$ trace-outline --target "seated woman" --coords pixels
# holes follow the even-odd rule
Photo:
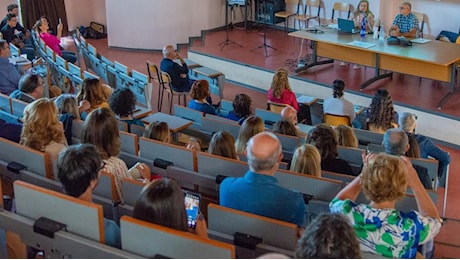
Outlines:
[[[272,102],[284,104],[292,106],[297,112],[298,120],[299,124],[307,121],[307,123],[311,125],[311,119],[309,106],[305,105],[299,106],[295,93],[291,89],[288,78],[289,74],[286,69],[280,68],[275,73],[272,80],[271,86],[267,94],[267,99]]]
[[[349,126],[344,125],[340,125],[334,128],[334,129],[337,139],[337,144],[340,146],[355,148],[358,148],[358,140],[355,134],[353,129]]]
[[[194,233],[203,238],[207,238],[207,231],[206,222],[204,218],[201,214],[198,216],[195,229],[189,228],[187,222],[187,216],[185,206],[184,193],[176,182],[166,178],[157,180],[144,187],[134,207],[133,213],[133,217],[138,219],[181,231]]]
[[[235,146],[237,154],[242,154],[245,152],[247,143],[251,137],[259,133],[264,131],[264,124],[263,120],[259,117],[252,115],[247,118],[243,123],[239,131],[238,137],[235,143]]]
[[[292,158],[290,167],[290,171],[311,175],[318,177],[321,177],[321,156],[318,150],[315,146],[308,144],[304,144],[297,148],[294,153]]]
[[[82,87],[77,96],[77,100],[80,105],[87,102],[89,103],[89,108],[81,112],[81,117],[84,121],[87,115],[92,111],[98,108],[109,108],[109,104],[107,103],[107,99],[101,83],[99,79],[87,78],[82,82]]]
[[[278,121],[273,125],[272,130],[273,133],[277,133],[285,135],[293,136],[297,136],[297,129],[295,125],[290,121],[286,120],[281,120],[279,121]]]
[[[364,166],[361,174],[337,194],[330,204],[330,212],[345,214],[354,228],[359,240],[361,251],[370,252],[390,258],[415,258],[417,253],[417,247],[430,241],[439,233],[442,222],[435,206],[421,182],[409,159],[381,153],[369,155],[364,159]],[[407,187],[413,191],[417,204],[418,211],[402,212],[395,208],[396,201],[404,197]],[[361,190],[370,202],[369,204],[356,204],[355,202]]]
[[[33,149],[44,152],[49,154],[51,160],[56,160],[60,151],[67,146],[67,144],[62,124],[58,121],[58,111],[53,101],[47,98],[41,98],[26,106],[24,110],[23,125],[20,143]]]
[[[229,112],[226,118],[236,121],[241,125],[246,118],[252,114],[251,109],[252,100],[249,96],[243,93],[242,93],[235,95],[232,105],[233,106],[233,110]]]
[[[193,84],[191,88],[190,93],[192,100],[189,101],[188,106],[190,108],[195,110],[200,111],[206,114],[210,114],[215,115],[217,114],[216,110],[208,101],[210,98],[209,84],[208,81],[204,80],[198,80],[193,83]]]
[[[393,128],[398,128],[398,114],[394,109],[391,96],[387,89],[380,89],[376,91],[376,92],[367,111],[367,126],[369,131],[371,131],[384,134],[388,129]]]
[[[211,139],[208,149],[208,153],[224,157],[238,160],[238,157],[236,153],[234,137],[229,133],[225,131],[219,131],[214,134]]]
[[[75,95],[69,94],[62,94],[56,98],[54,102],[57,107],[60,116],[59,119],[63,124],[65,136],[66,136],[67,142],[70,146],[72,143],[72,125],[74,119],[80,119],[80,112],[90,107],[88,102],[82,102],[80,107],[78,106]]]
[[[140,126],[145,127],[144,123],[139,119],[133,118],[133,114],[136,108],[136,97],[130,89],[126,88],[117,88],[111,95],[109,99],[109,105],[112,111],[117,115],[119,120],[126,123],[128,127],[128,132],[131,132],[131,126],[132,124]]]
[[[117,119],[111,110],[107,108],[98,108],[89,114],[83,126],[81,137],[81,143],[86,143],[93,144],[100,154],[105,164],[104,169],[115,176],[117,192],[121,200],[122,198],[121,182],[123,178],[137,179],[141,179],[146,182],[150,181],[151,173],[149,166],[143,163],[139,163],[128,170],[126,163],[118,157],[120,150],[120,139]]]
[[[344,93],[345,85],[344,81],[339,79],[335,79],[332,85],[333,93],[332,97],[327,98],[324,100],[323,109],[324,114],[328,113],[329,114],[339,115],[344,116],[348,116],[350,121],[355,128],[361,128],[359,121],[354,121],[356,114],[354,110],[354,106],[351,102],[344,98]]]
[[[61,22],[57,27],[57,32],[56,36],[49,33],[49,25],[46,19],[40,19],[34,24],[34,29],[39,33],[40,37],[45,43],[48,46],[58,55],[65,59],[67,61],[71,63],[75,63],[77,61],[77,57],[75,53],[69,51],[63,50],[61,52],[60,44],[63,26]]]
[[[345,160],[338,158],[337,145],[335,134],[333,130],[329,125],[323,124],[319,124],[309,132],[306,143],[311,144],[317,147],[321,155],[321,169],[327,171],[346,174],[356,176],[351,167]]]
[[[170,143],[171,141],[171,136],[168,124],[165,122],[163,122],[156,121],[149,124],[144,132],[144,137],[162,142]]]

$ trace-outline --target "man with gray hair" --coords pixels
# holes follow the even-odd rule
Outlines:
[[[406,152],[410,149],[410,146],[407,134],[401,129],[393,128],[386,131],[384,135],[383,142],[386,154],[401,156],[404,156]],[[427,189],[432,189],[432,182],[427,172],[427,168],[417,165],[413,165],[423,185]]]
[[[231,177],[224,179],[220,185],[220,205],[231,208],[263,216],[296,224],[300,227],[303,226],[305,218],[305,208],[304,201],[301,195],[294,191],[281,187],[274,175],[282,158],[282,150],[280,142],[274,134],[269,132],[263,132],[256,135],[249,140],[246,150],[246,154],[249,166],[249,171],[242,177],[235,178]]]
[[[187,65],[181,56],[172,45],[165,45],[162,51],[163,58],[160,64],[160,70],[169,74],[171,78],[171,85],[174,91],[183,92],[189,92],[194,81],[194,80],[189,79],[188,74],[189,70]],[[175,59],[179,60],[181,64],[179,64],[174,61]]]
[[[399,118],[399,125],[402,130],[409,134],[413,134],[416,140],[419,145],[421,158],[427,158],[431,157],[439,161],[438,172],[438,176],[440,179],[440,186],[444,187],[446,179],[447,169],[450,162],[450,158],[449,153],[442,150],[434,144],[430,139],[425,136],[414,133],[416,126],[416,118],[414,114],[406,112],[403,112]]]

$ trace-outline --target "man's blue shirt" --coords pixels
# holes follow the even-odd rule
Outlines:
[[[242,211],[284,221],[296,224],[300,227],[303,226],[305,219],[305,205],[302,196],[297,192],[281,187],[275,177],[248,171],[244,177],[235,178],[231,177],[226,178],[220,185],[220,205]]]
[[[180,65],[172,60],[171,59],[163,58],[160,64],[160,70],[169,74],[171,78],[171,86],[172,84],[174,90],[177,91],[189,91],[190,89],[188,75],[184,78],[181,77],[180,74],[188,74],[188,68],[186,64]]]
[[[9,95],[15,90],[18,88],[18,84],[21,77],[20,73],[16,67],[10,63],[9,62],[7,58],[4,58],[0,57],[0,92],[4,94]]]

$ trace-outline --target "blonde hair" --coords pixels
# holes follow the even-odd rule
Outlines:
[[[147,129],[144,132],[144,137],[163,142],[169,142],[170,137],[170,133],[168,123],[164,122],[155,121],[148,125]]]
[[[302,173],[315,176],[317,177],[321,177],[321,158],[320,154],[318,150],[315,146],[308,144],[304,144],[296,149],[292,158],[291,163],[290,170],[294,172]]]
[[[264,124],[263,120],[259,117],[252,115],[247,118],[243,123],[239,131],[238,137],[235,143],[236,153],[241,154],[245,151],[247,143],[251,137],[259,133],[264,131]]]
[[[340,125],[336,127],[335,126],[334,130],[336,134],[337,141],[337,145],[347,147],[358,148],[358,140],[355,134],[353,129],[349,126],[344,125]]]
[[[60,114],[71,114],[73,115],[75,119],[80,119],[80,116],[77,101],[75,96],[71,94],[60,94],[54,101],[55,104]]]
[[[274,76],[273,77],[271,85],[271,88],[273,92],[273,96],[277,98],[281,98],[282,92],[285,89],[291,91],[293,90],[291,90],[288,78],[288,72],[285,68],[281,68],[276,71]]]
[[[406,172],[406,166],[400,157],[381,153],[375,156],[370,158],[368,162],[364,166],[361,176],[361,180],[363,192],[368,199],[374,202],[393,201],[403,198],[407,187]]]
[[[53,141],[59,143],[65,143],[66,139],[61,125],[58,119],[58,112],[53,100],[46,98],[41,98],[29,104],[25,107],[23,119],[23,125],[20,143],[35,150],[44,151],[46,146]]]

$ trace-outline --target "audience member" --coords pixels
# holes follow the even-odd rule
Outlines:
[[[0,29],[3,36],[3,39],[19,48],[22,54],[26,54],[28,59],[32,61],[35,57],[35,51],[33,46],[29,39],[30,35],[29,32],[18,23],[18,15],[13,13],[8,13],[5,18],[7,23],[2,27]]]
[[[282,187],[278,183],[277,179],[273,176],[276,171],[283,156],[280,142],[274,134],[269,132],[263,132],[256,135],[249,140],[246,152],[249,167],[249,171],[242,177],[236,178],[228,177],[221,182],[220,187],[220,204],[223,206],[259,215],[296,224],[302,228],[305,218],[305,205],[302,196],[298,193]]]
[[[69,145],[73,144],[72,137],[72,130],[73,120],[76,119],[80,120],[80,112],[89,108],[89,102],[81,102],[82,106],[78,106],[75,95],[69,94],[60,94],[54,101],[55,104],[58,110],[59,115],[59,121],[62,122],[64,129],[64,133],[66,137],[67,141]]]
[[[225,131],[219,131],[215,133],[214,133],[209,144],[208,151],[208,153],[224,157],[238,160],[238,158],[235,147],[235,140],[233,136],[229,133]]]
[[[351,223],[359,240],[361,251],[374,253],[391,258],[415,258],[418,245],[426,243],[434,238],[440,231],[442,221],[434,204],[419,179],[409,159],[404,157],[382,154],[369,154],[364,160],[364,166],[361,174],[337,194],[330,204],[331,212],[344,214]],[[396,201],[403,198],[408,187],[415,193],[418,211],[402,212],[395,209]],[[362,189],[370,204],[356,204],[355,202]]]
[[[416,126],[416,119],[415,115],[407,112],[403,112],[399,119],[399,124],[402,130],[409,134],[413,135],[417,141],[419,145],[420,151],[420,157],[425,158],[431,157],[439,161],[438,174],[439,177],[443,177],[440,184],[441,186],[445,186],[445,177],[447,173],[447,169],[450,162],[450,158],[449,154],[438,147],[428,138],[426,136],[414,133]]]
[[[106,95],[104,92],[103,87],[99,79],[88,78],[83,80],[82,86],[77,96],[77,100],[81,106],[83,102],[89,102],[90,106],[88,110],[81,111],[81,117],[83,120],[86,118],[87,114],[94,110],[98,108],[109,108],[109,103],[108,105]]]
[[[254,115],[250,115],[246,120],[245,119],[239,131],[238,137],[235,143],[235,146],[237,154],[243,154],[246,149],[247,142],[248,142],[250,138],[259,133],[264,131],[264,123],[262,119],[261,118]]]
[[[340,146],[355,148],[358,148],[358,140],[353,130],[350,126],[340,125],[334,128],[334,129],[337,139],[337,144]]]
[[[22,125],[19,121],[17,122],[8,122],[0,118],[0,129],[1,129],[0,133],[0,137],[7,139],[14,142],[19,143],[22,130]]]
[[[145,163],[138,163],[129,170],[128,169],[126,163],[118,157],[120,150],[120,139],[117,119],[111,110],[107,108],[98,108],[90,113],[83,126],[81,137],[81,143],[86,143],[93,144],[96,148],[101,156],[105,164],[104,169],[115,176],[117,192],[121,200],[123,197],[122,195],[121,182],[123,178],[136,179],[141,179],[148,182],[151,174],[150,169]]]
[[[134,207],[133,213],[133,217],[145,221],[181,231],[194,233],[203,238],[207,238],[207,231],[206,222],[204,218],[201,214],[197,217],[197,221],[195,229],[188,228],[187,217],[184,199],[184,193],[178,184],[172,180],[165,178],[157,180],[144,187]]]
[[[167,123],[165,122],[156,121],[149,124],[144,132],[144,137],[155,140],[163,142],[170,143],[171,141],[171,134]]]
[[[295,258],[300,259],[357,259],[361,258],[360,246],[353,228],[345,217],[339,214],[322,213],[313,220],[305,229],[301,237],[298,241],[295,253]]]
[[[19,16],[19,6],[16,4],[9,4],[7,7],[7,14],[16,14],[14,15]],[[8,19],[6,15],[5,16],[2,20],[0,24],[0,29],[7,24],[7,21]]]
[[[24,110],[23,125],[20,143],[26,146],[36,150],[48,153],[51,160],[56,160],[60,151],[67,146],[67,144],[62,124],[58,121],[58,112],[53,100],[46,98],[41,98],[27,105]]]
[[[190,93],[192,100],[189,101],[188,106],[189,108],[208,114],[216,115],[217,113],[215,108],[211,105],[210,98],[209,84],[207,80],[198,80],[193,83],[193,84],[191,88]]]
[[[294,124],[290,121],[286,120],[279,120],[281,121],[277,121],[272,127],[272,132],[281,134],[286,135],[293,136],[297,136],[297,129]]]
[[[8,43],[4,40],[0,39],[0,91],[2,94],[9,95],[15,90],[18,89],[18,86],[21,75],[18,69],[14,65],[10,63],[8,58],[12,55]]]
[[[357,174],[353,172],[353,170],[349,164],[345,160],[338,158],[337,143],[334,131],[329,125],[323,124],[319,124],[309,132],[306,142],[313,145],[317,147],[321,155],[321,169],[327,171],[352,175],[356,176]]]
[[[351,102],[344,98],[344,94],[345,84],[341,79],[335,79],[332,86],[333,92],[333,97],[325,98],[323,106],[323,110],[324,114],[328,113],[328,114],[348,116],[350,120],[355,128],[361,128],[361,124],[357,121],[354,121],[356,114],[354,110],[354,106]]]
[[[103,162],[95,147],[89,144],[79,144],[70,146],[62,151],[59,155],[57,163],[58,178],[61,183],[66,194],[84,201],[92,202],[92,194],[98,183],[99,176],[99,172],[103,170]],[[112,220],[104,219],[105,244],[118,248],[121,248],[120,227]]]
[[[109,104],[112,111],[117,115],[119,120],[126,123],[128,127],[128,132],[131,132],[131,125],[137,125],[143,127],[145,127],[144,123],[139,119],[134,118],[133,115],[136,108],[136,97],[130,89],[126,88],[117,88],[111,95],[109,99]]]
[[[77,61],[77,57],[75,53],[61,49],[60,45],[63,26],[60,22],[57,27],[57,32],[56,36],[49,33],[49,25],[47,21],[45,23],[41,18],[34,24],[34,29],[39,33],[40,37],[45,43],[48,46],[58,55],[65,59],[67,61],[71,63],[75,63]]]
[[[417,38],[420,37],[420,33],[419,22],[417,18],[411,11],[411,3],[407,2],[403,2],[399,8],[401,12],[395,17],[389,32],[390,36],[401,36],[413,38]]]
[[[399,156],[404,156],[410,148],[409,140],[407,134],[401,129],[396,128],[390,129],[384,134],[383,140],[383,144],[385,149],[385,153],[392,155]],[[427,189],[432,189],[432,182],[427,172],[428,172],[427,168],[417,165],[413,165],[423,185]]]
[[[44,93],[44,83],[40,75],[32,74],[26,74],[21,77],[19,84],[19,88],[11,93],[10,97],[23,101],[27,103],[30,103],[42,97]]]
[[[232,105],[233,106],[233,110],[229,112],[226,118],[236,121],[241,125],[248,116],[252,115],[251,106],[252,102],[251,98],[247,95],[243,93],[240,93],[235,95]]]
[[[290,106],[287,106],[283,108],[280,114],[281,114],[281,118],[284,120],[291,121],[289,122],[293,123],[296,128],[297,136],[303,138],[307,137],[307,134],[301,130],[300,129],[298,126],[298,121],[297,112],[294,108]]]
[[[290,171],[301,173],[318,177],[321,177],[321,156],[317,148],[310,144],[303,144],[296,149],[291,160]]]
[[[189,79],[188,74],[189,70],[187,65],[179,53],[175,49],[172,45],[165,45],[162,51],[163,57],[160,63],[160,67],[161,71],[166,72],[170,75],[171,79],[171,85],[174,91],[181,92],[189,92],[194,81],[194,80]],[[173,59],[179,59],[180,64],[176,63]]]
[[[367,122],[368,130],[371,131],[381,133],[383,134],[387,130],[391,128],[397,128],[398,115],[394,109],[392,99],[390,93],[385,89],[380,89],[376,91],[376,92],[367,111]]]

